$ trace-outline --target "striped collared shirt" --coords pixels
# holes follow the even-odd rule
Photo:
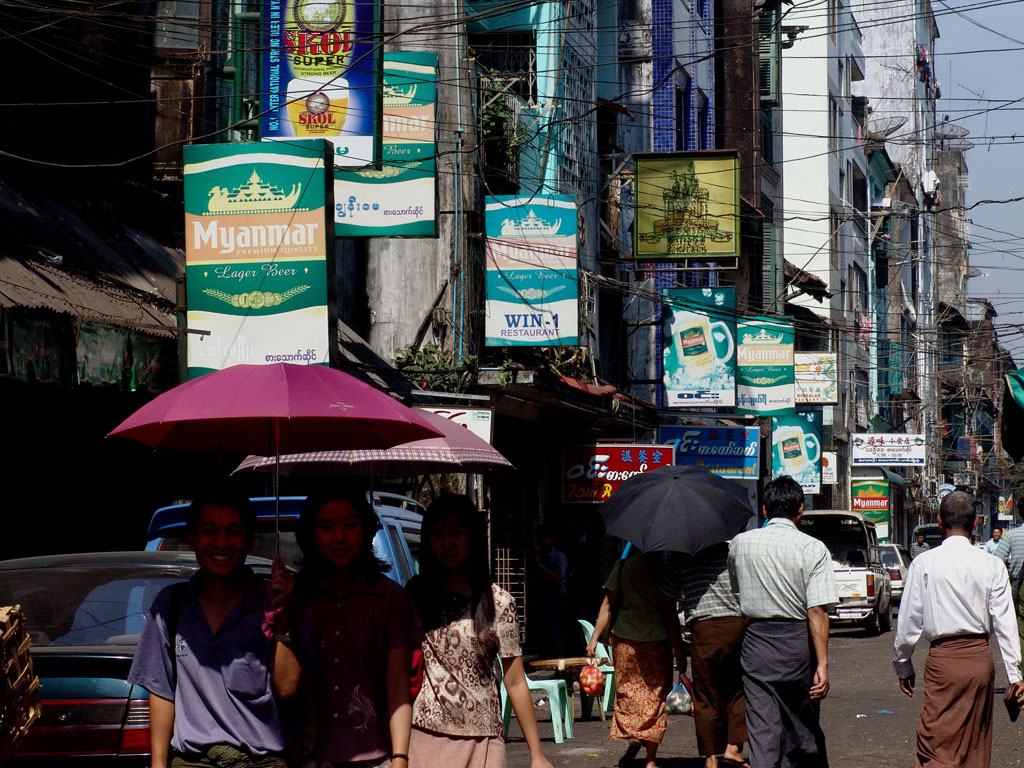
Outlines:
[[[728,568],[729,545],[725,543],[706,549],[694,556],[677,553],[671,554],[662,583],[662,591],[668,598],[685,601],[685,621],[688,626],[698,621],[709,619],[737,617],[741,616],[739,601],[732,589]]]
[[[830,552],[823,542],[799,531],[793,521],[786,518],[771,518],[763,528],[739,534],[732,540],[728,563],[733,589],[738,592],[741,610],[745,616],[756,619],[783,619],[806,620],[808,608],[818,606],[830,610],[839,603]]]
[[[1000,540],[993,554],[1002,561],[1008,564],[1009,576],[1011,580],[1015,578],[1024,564],[1024,526],[1019,526],[1004,534]]]

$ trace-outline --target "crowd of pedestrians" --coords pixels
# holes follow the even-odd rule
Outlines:
[[[195,501],[186,512],[187,536],[200,568],[191,581],[163,589],[149,612],[129,680],[149,690],[153,768],[367,768],[388,767],[501,768],[506,764],[499,676],[529,749],[532,768],[552,768],[543,751],[523,665],[514,600],[490,576],[485,521],[468,498],[446,493],[432,503],[423,518],[420,572],[404,589],[383,575],[386,566],[373,555],[376,516],[362,493],[344,493],[307,498],[297,527],[303,567],[294,577],[278,559],[268,580],[257,577],[245,564],[255,536],[255,512],[247,499],[226,494]],[[676,603],[685,605],[698,751],[708,768],[825,768],[829,761],[818,709],[830,691],[829,614],[839,602],[830,552],[822,542],[798,530],[805,499],[798,483],[781,476],[762,490],[764,525],[692,555],[634,552],[613,567],[586,654],[593,656],[600,638],[610,635],[615,667],[615,703],[610,736],[628,743],[620,767],[644,750],[647,768],[653,768],[667,728],[666,698],[673,684],[673,661],[681,674],[688,668]],[[973,497],[956,491],[942,501],[938,521],[945,540],[932,547],[918,540],[903,595],[893,664],[901,691],[912,697],[917,683],[911,656],[921,641],[929,644],[916,749],[920,768],[986,768],[990,765],[994,675],[988,637],[996,636],[1009,684],[1004,698],[1011,709],[1024,701],[1020,647],[1024,632],[1019,596],[1024,553],[1024,528],[1014,529],[984,550],[970,546],[975,514]],[[566,565],[544,529],[538,560],[554,601],[564,604]]]

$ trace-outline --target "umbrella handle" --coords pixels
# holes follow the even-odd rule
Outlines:
[[[280,450],[279,419],[274,419],[275,435],[275,545],[277,557],[280,557],[280,454]]]
[[[627,559],[632,547],[632,542],[627,542],[620,559]]]

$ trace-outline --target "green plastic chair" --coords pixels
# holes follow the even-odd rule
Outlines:
[[[539,691],[544,693],[548,698],[555,743],[562,743],[566,739],[573,739],[573,713],[565,681],[560,679],[538,680],[525,675],[528,687],[531,692]],[[512,712],[511,702],[504,684],[503,670],[499,658],[496,669],[500,692],[504,733],[507,738]]]
[[[612,710],[614,706],[614,666],[607,664],[597,666],[599,670],[605,674],[605,689],[597,701],[603,714]],[[585,643],[589,644],[595,628],[588,620],[577,619],[583,631]],[[599,641],[595,648],[596,657],[605,658],[613,662],[612,649]],[[581,692],[581,705],[583,713],[591,710],[593,697]]]

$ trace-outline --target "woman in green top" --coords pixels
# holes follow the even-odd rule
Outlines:
[[[667,723],[665,701],[672,684],[672,655],[680,662],[680,670],[684,669],[679,624],[672,603],[660,591],[664,560],[661,553],[640,553],[635,549],[627,559],[617,561],[605,585],[605,594],[587,651],[588,656],[593,656],[596,644],[610,624],[615,670],[615,703],[611,729],[611,738],[629,741],[629,747],[618,763],[621,767],[633,760],[642,745],[646,748],[646,768],[655,768],[657,750],[664,737]]]

